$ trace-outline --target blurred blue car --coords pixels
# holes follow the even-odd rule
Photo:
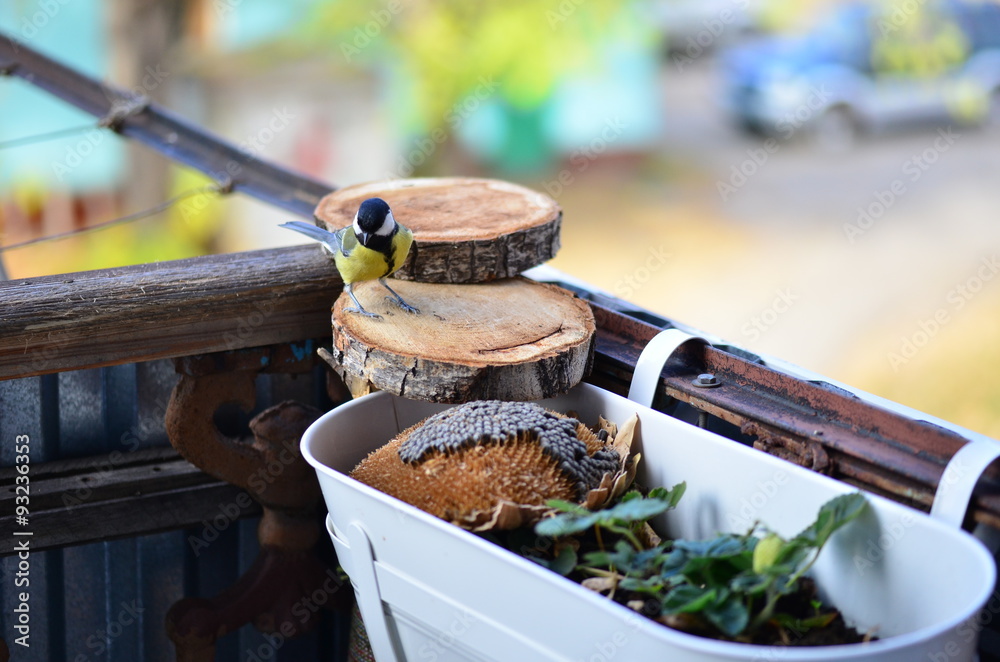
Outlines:
[[[753,132],[783,138],[807,131],[820,143],[830,147],[848,145],[861,131],[875,131],[914,122],[959,123],[1000,122],[1000,5],[990,2],[923,2],[912,0],[887,6],[859,3],[842,5],[805,36],[761,39],[722,53],[724,104],[741,127]]]

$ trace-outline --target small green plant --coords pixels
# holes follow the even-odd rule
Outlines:
[[[787,540],[756,525],[745,534],[725,534],[703,541],[677,540],[662,542],[649,529],[648,520],[677,506],[686,488],[683,482],[672,489],[656,488],[644,496],[632,490],[615,505],[595,512],[559,500],[547,503],[559,513],[536,524],[535,534],[559,539],[593,533],[593,550],[584,552],[579,563],[576,548],[563,542],[553,547],[559,551],[553,560],[543,563],[565,575],[575,569],[580,575],[604,578],[598,583],[614,597],[667,624],[685,623],[691,631],[706,631],[733,640],[749,641],[765,626],[779,630],[779,639],[788,641],[788,631],[798,635],[828,625],[840,614],[834,609],[825,609],[804,586],[804,574],[811,568],[833,533],[859,516],[867,504],[860,492],[839,496],[822,505],[815,521],[798,535]],[[785,610],[782,605],[796,605],[795,614]]]

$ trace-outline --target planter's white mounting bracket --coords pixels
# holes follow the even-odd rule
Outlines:
[[[972,498],[974,489],[980,477],[990,464],[1000,456],[1000,443],[986,438],[973,438],[969,443],[959,449],[949,461],[940,479],[935,495],[930,514],[941,521],[957,528],[961,527]],[[993,529],[981,526],[976,535],[994,552],[1000,544],[1000,540]]]
[[[397,655],[384,609],[376,575],[374,554],[368,535],[359,522],[352,522],[345,533],[348,545],[357,555],[354,572],[351,578],[358,588],[355,592],[365,626],[369,633],[369,642],[375,658],[379,662],[396,662],[401,658]]]
[[[637,361],[628,395],[628,399],[650,408],[659,384],[659,378],[664,366],[677,349],[688,342],[694,341],[707,345],[711,344],[703,338],[691,335],[678,329],[672,328],[660,332],[647,343]]]

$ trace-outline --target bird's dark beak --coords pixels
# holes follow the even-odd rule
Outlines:
[[[370,233],[362,231],[358,236],[359,241],[362,245],[367,247],[368,242],[369,242],[371,235]]]

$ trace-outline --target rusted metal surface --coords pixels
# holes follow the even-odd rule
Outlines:
[[[681,348],[663,371],[662,394],[737,426],[754,439],[755,448],[920,508],[928,510],[949,458],[968,441],[957,433],[925,421],[914,420],[865,401],[828,383],[805,381],[715,347],[690,344]],[[642,347],[662,329],[641,321],[628,318],[593,303],[598,325],[597,351],[594,372],[589,381],[624,395],[631,373]],[[980,481],[969,512],[973,520],[1000,527],[1000,481],[992,470]],[[721,384],[708,389],[694,383],[702,373],[712,373]]]
[[[213,659],[217,639],[251,622],[261,631],[289,638],[308,632],[318,621],[320,608],[346,608],[351,596],[333,570],[318,557],[316,548],[322,533],[320,510],[321,492],[314,472],[300,455],[299,442],[306,428],[322,413],[317,409],[288,400],[263,411],[250,422],[253,440],[236,439],[221,432],[214,420],[224,406],[233,404],[250,411],[255,401],[255,379],[260,372],[305,372],[316,361],[314,349],[306,356],[299,347],[285,345],[179,359],[175,364],[181,376],[173,392],[166,416],[166,426],[171,443],[187,459],[207,473],[247,490],[264,507],[258,533],[262,551],[250,569],[232,586],[211,599],[187,598],[175,603],[167,615],[167,631],[176,648],[178,661],[207,662]]]

